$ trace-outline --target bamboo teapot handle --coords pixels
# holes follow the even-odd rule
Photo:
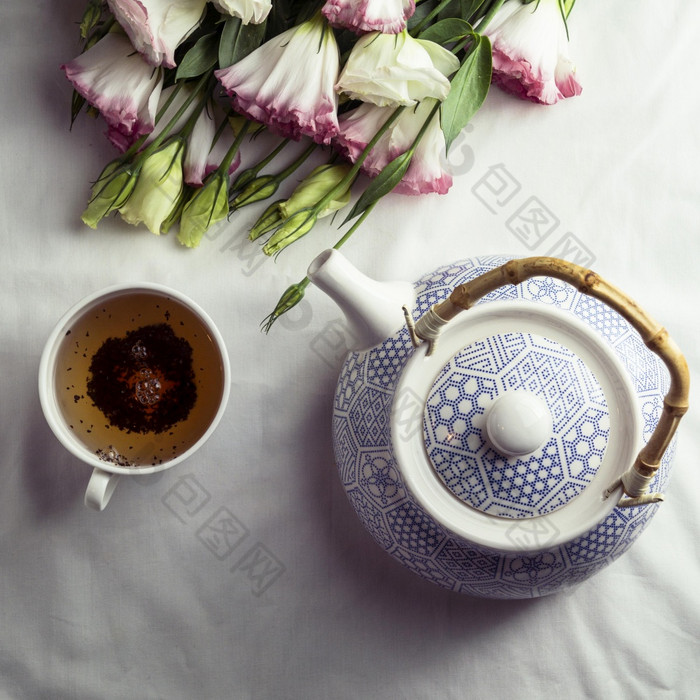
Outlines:
[[[482,297],[506,284],[516,285],[534,276],[550,276],[571,284],[582,293],[601,300],[627,320],[638,332],[646,346],[660,357],[669,370],[671,382],[669,390],[664,399],[663,412],[649,440],[639,453],[634,463],[605,493],[606,498],[621,484],[627,497],[617,504],[623,508],[663,500],[663,495],[649,493],[648,488],[673,437],[681,419],[688,409],[689,373],[686,360],[666,330],[655,321],[624,293],[604,280],[595,272],[565,260],[549,257],[531,257],[512,260],[454,289],[448,299],[434,306],[413,325],[409,313],[405,313],[414,344],[424,341],[429,343],[428,354],[430,354],[442,327],[462,311],[470,308]]]

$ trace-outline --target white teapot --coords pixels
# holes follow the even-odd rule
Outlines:
[[[675,445],[674,432],[688,405],[689,377],[686,361],[666,332],[625,295],[589,270],[560,259],[537,257],[518,260],[494,256],[448,264],[413,283],[377,282],[359,273],[336,249],[323,252],[309,267],[309,278],[342,306],[354,345],[344,363],[335,392],[333,423],[334,450],[342,483],[356,512],[378,543],[408,568],[436,584],[471,595],[500,598],[523,598],[549,594],[583,581],[622,555],[646,526],[662,498]]]

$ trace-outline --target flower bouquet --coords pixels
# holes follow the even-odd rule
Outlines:
[[[118,212],[123,220],[161,235],[177,227],[177,241],[190,248],[197,247],[208,229],[246,205],[272,199],[283,182],[295,174],[296,186],[289,196],[269,202],[249,232],[249,239],[262,242],[262,253],[273,256],[310,231],[319,219],[345,208],[349,209],[340,227],[349,227],[334,246],[340,248],[386,194],[446,193],[453,183],[443,158],[453,141],[482,105],[492,84],[533,103],[552,104],[581,92],[567,49],[567,19],[576,0],[329,0],[322,2],[269,0],[89,0],[80,25],[81,54],[61,67],[73,86],[72,123],[82,110],[105,119],[108,137],[119,153],[95,180],[82,220],[93,229],[107,215]],[[303,297],[307,278],[287,289],[265,323],[265,329]],[[272,135],[274,148],[243,169],[242,156],[262,130]],[[308,157],[316,150],[325,154],[325,163],[310,167]],[[283,151],[293,152],[283,168],[274,168]]]

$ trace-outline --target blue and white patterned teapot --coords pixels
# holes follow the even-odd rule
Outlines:
[[[414,283],[379,283],[360,274],[336,249],[321,254],[309,268],[309,278],[339,303],[345,314],[355,346],[344,362],[335,394],[333,423],[334,451],[343,485],[358,516],[379,544],[407,567],[427,579],[452,590],[483,597],[522,598],[549,594],[583,581],[624,553],[645,527],[663,499],[678,422],[687,409],[689,383],[687,363],[666,332],[627,297],[591,271],[563,260],[538,257],[518,260],[494,256],[463,261],[440,268]]]

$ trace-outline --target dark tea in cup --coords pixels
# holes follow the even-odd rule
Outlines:
[[[94,466],[112,473],[147,473],[169,467],[191,454],[208,436],[218,421],[228,398],[229,382],[228,360],[222,340],[214,325],[202,310],[180,294],[157,285],[139,285],[110,289],[82,302],[64,317],[47,344],[40,372],[40,391],[44,412],[52,429],[67,448]]]

